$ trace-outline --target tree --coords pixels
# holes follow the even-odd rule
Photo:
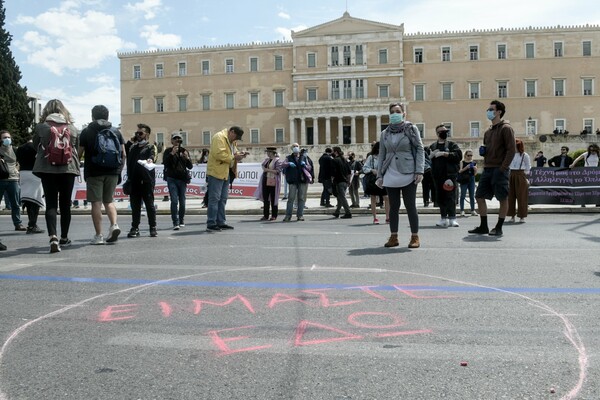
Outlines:
[[[0,0],[0,129],[6,129],[10,131],[14,141],[18,145],[26,142],[33,124],[34,115],[29,105],[29,101],[26,87],[22,87],[19,83],[22,77],[20,70],[13,57],[10,47],[12,37],[9,32],[4,29],[5,23],[5,13],[4,0]]]

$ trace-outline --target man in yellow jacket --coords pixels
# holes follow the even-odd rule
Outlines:
[[[226,229],[232,229],[234,228],[226,223],[225,207],[228,197],[230,169],[234,175],[237,173],[237,162],[242,160],[247,154],[243,152],[239,152],[236,146],[236,141],[241,139],[244,132],[239,126],[234,126],[228,129],[225,129],[217,133],[212,137],[210,151],[208,159],[207,168],[208,203],[207,212],[207,231],[212,232],[216,232]]]

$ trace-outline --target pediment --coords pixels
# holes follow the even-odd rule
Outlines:
[[[381,32],[403,32],[403,24],[398,25],[387,24],[351,17],[346,11],[342,17],[304,30],[297,32],[292,32],[292,39],[297,38],[345,34],[355,34]]]

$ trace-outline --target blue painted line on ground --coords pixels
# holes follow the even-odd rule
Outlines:
[[[518,293],[542,293],[575,294],[600,294],[600,288],[557,288],[503,287],[495,289],[476,286],[445,286],[423,285],[374,285],[324,284],[297,284],[293,283],[245,282],[207,281],[174,280],[170,281],[162,281],[143,279],[88,278],[80,277],[46,276],[36,276],[4,274],[0,276],[0,280],[33,281],[77,283],[139,285],[154,283],[161,286],[217,287],[268,289],[294,289],[298,290],[315,289],[355,289],[368,286],[371,290],[378,291],[406,290],[417,291],[469,292],[498,292],[498,289]]]

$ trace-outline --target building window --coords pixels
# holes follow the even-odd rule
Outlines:
[[[157,97],[155,98],[156,106],[156,112],[162,113],[163,111],[164,113],[164,97]]]
[[[258,70],[258,58],[256,57],[251,57],[250,60],[250,72],[257,72]]]
[[[259,129],[250,129],[250,132],[251,144],[258,144],[259,142]]]
[[[414,63],[423,63],[423,48],[415,48],[414,51]]]
[[[563,42],[554,42],[554,57],[563,57]]]
[[[477,45],[470,45],[469,48],[470,60],[473,61],[478,60],[479,58],[478,54],[479,46]]]
[[[388,54],[387,49],[380,49],[378,55],[379,53],[379,64],[387,64],[388,62]]]
[[[178,101],[179,111],[182,112],[187,111],[187,96],[178,96]]]
[[[526,42],[525,47],[526,58],[531,59],[535,58],[535,47],[534,43],[527,43]]]
[[[479,99],[480,97],[480,83],[478,82],[473,82],[469,83],[469,89],[470,99]]]
[[[135,65],[133,68],[133,79],[137,80],[141,79],[141,66],[139,65]]]
[[[425,133],[425,124],[423,123],[415,123],[414,125],[416,126],[419,131],[419,132],[421,139],[424,139]]]
[[[226,96],[225,103],[226,109],[234,109],[234,94],[232,93],[226,93],[225,96]]]
[[[478,121],[471,121],[470,124],[470,137],[479,137],[480,135],[480,122]]]
[[[583,130],[588,134],[592,134],[594,130],[594,120],[592,119],[584,119],[583,122]]]
[[[234,71],[234,60],[232,59],[226,59],[225,62],[226,67],[225,70],[226,73],[233,73]]]
[[[202,60],[201,64],[202,72],[203,75],[209,75],[210,73],[210,61],[208,60]]]
[[[361,45],[356,45],[355,54],[355,64],[358,65],[363,65],[364,63],[363,50],[363,46]]]
[[[164,68],[163,64],[156,64],[155,67],[155,77],[158,78],[162,78],[164,75]]]
[[[275,94],[275,107],[283,107],[284,105],[284,91],[280,90],[278,90],[274,92]]]
[[[259,106],[259,93],[255,92],[254,93],[250,93],[250,107],[253,108],[258,108]]]
[[[202,97],[202,107],[203,111],[207,111],[211,109],[211,100],[210,102],[211,96],[208,94],[203,94]]]
[[[182,146],[187,146],[188,144],[188,135],[186,131],[182,131],[180,130],[177,132],[181,135],[182,139]]]
[[[582,44],[582,55],[585,56],[591,56],[591,41],[583,41]]]
[[[364,98],[364,82],[362,79],[358,79],[355,81],[356,85],[356,89],[355,87],[356,94],[356,98]]]
[[[284,129],[282,128],[276,128],[275,131],[275,142],[278,143],[283,143],[284,141]]]
[[[414,100],[417,101],[424,101],[424,84],[415,84],[414,87]]]
[[[348,44],[347,46],[343,46],[343,65],[348,66],[352,65],[351,64],[351,48]]]
[[[186,62],[179,62],[178,65],[178,70],[179,76],[186,76],[187,74],[187,66]]]
[[[526,124],[527,128],[526,131],[527,135],[532,136],[536,135],[537,133],[537,120],[535,120],[530,117],[529,117]]]
[[[157,132],[156,135],[156,140],[157,144],[161,144],[164,145],[164,133],[160,132]]]
[[[553,132],[561,134],[565,132],[566,128],[566,120],[564,119],[555,119],[554,122],[555,127],[555,131]]]
[[[310,101],[316,101],[317,99],[317,89],[315,88],[311,88],[307,89],[307,100]]]
[[[526,97],[536,97],[536,80],[526,80]]]
[[[389,85],[380,85],[379,84],[378,89],[379,98],[389,98]]]
[[[583,80],[582,78],[583,90],[583,95],[586,96],[592,96],[593,94],[593,79],[589,78],[584,78]]]
[[[340,84],[339,80],[335,80],[331,82],[331,98],[332,100],[336,100],[340,98]]]
[[[448,62],[451,61],[451,51],[450,47],[446,46],[443,46],[441,50],[442,61],[444,62]]]
[[[352,91],[351,80],[344,80],[344,99],[351,99],[352,97]]]
[[[210,145],[211,141],[211,132],[209,131],[203,131],[202,134],[202,141],[203,145]]]
[[[442,83],[442,100],[452,100],[452,83]]]
[[[133,101],[133,113],[139,114],[140,112],[141,114],[142,104],[142,99],[140,98],[134,98]]]
[[[565,80],[563,79],[555,79],[554,82],[554,95],[557,96],[564,96]]]
[[[507,57],[506,44],[498,44],[497,47],[497,58],[500,59],[506,59]]]
[[[331,65],[334,66],[338,66],[339,64],[339,56],[338,47],[336,46],[332,46],[331,49]]]
[[[274,57],[275,69],[276,70],[280,71],[283,70],[283,56],[281,55],[277,55]]]
[[[500,81],[498,82],[497,83],[497,89],[498,97],[500,98],[504,98],[508,97],[508,82],[506,81]]]
[[[310,68],[315,68],[316,66],[316,53],[308,53],[307,56],[307,66]]]

